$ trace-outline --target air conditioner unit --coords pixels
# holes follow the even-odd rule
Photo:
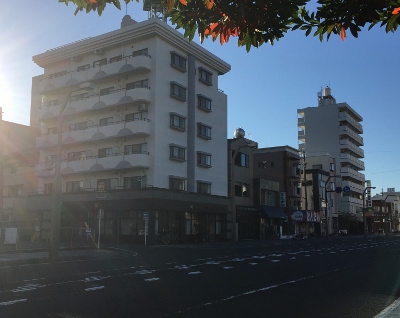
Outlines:
[[[100,55],[104,53],[102,50],[103,49],[95,49],[94,52],[94,54],[99,54]]]
[[[72,58],[71,56],[71,61],[78,62],[82,60],[82,57],[80,56],[73,56]]]
[[[138,105],[138,111],[146,111],[147,109],[147,105],[148,104],[142,103]]]

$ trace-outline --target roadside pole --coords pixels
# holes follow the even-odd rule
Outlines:
[[[98,223],[98,242],[97,247],[99,250],[100,244],[100,238],[101,222],[102,210],[101,207],[98,211],[99,216],[98,219],[99,220]]]
[[[149,213],[150,212],[143,212],[143,219],[145,222],[145,246],[147,246],[147,241],[148,229]]]

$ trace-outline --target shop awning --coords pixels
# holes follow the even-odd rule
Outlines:
[[[261,217],[265,218],[274,219],[286,219],[286,215],[284,213],[279,207],[273,206],[261,205],[260,210],[261,208]]]

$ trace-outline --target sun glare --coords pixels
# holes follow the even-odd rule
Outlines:
[[[11,91],[8,86],[7,82],[4,78],[4,74],[0,74],[0,108],[1,106],[4,113],[5,111],[5,109],[11,105]]]

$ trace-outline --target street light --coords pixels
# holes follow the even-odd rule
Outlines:
[[[327,192],[333,192],[332,190],[328,191],[327,190],[327,185],[331,177],[332,178],[341,178],[341,175],[335,175],[331,176],[331,174],[327,179],[325,183],[325,201],[326,201],[325,205],[325,209],[326,227],[326,235],[327,239],[329,236],[328,225],[329,221],[328,214],[328,205]]]
[[[362,199],[363,208],[362,208],[364,224],[364,236],[367,236],[366,218],[365,211],[365,194],[368,189],[374,189],[377,187],[367,186],[364,190],[363,192]]]
[[[57,142],[55,168],[55,172],[53,181],[52,198],[51,221],[50,246],[49,251],[49,259],[57,262],[59,254],[60,226],[62,203],[62,189],[61,166],[62,137],[63,115],[67,104],[73,92],[84,90],[88,91],[94,88],[94,86],[91,82],[90,82],[70,86],[66,92],[61,106],[59,111],[57,125]]]
[[[387,194],[384,200],[385,216],[386,216],[385,219],[385,225],[386,235],[387,237],[389,230],[388,232],[387,226],[388,228],[388,212],[386,208],[386,201],[388,197],[392,196],[397,197],[396,195],[392,194]]]

